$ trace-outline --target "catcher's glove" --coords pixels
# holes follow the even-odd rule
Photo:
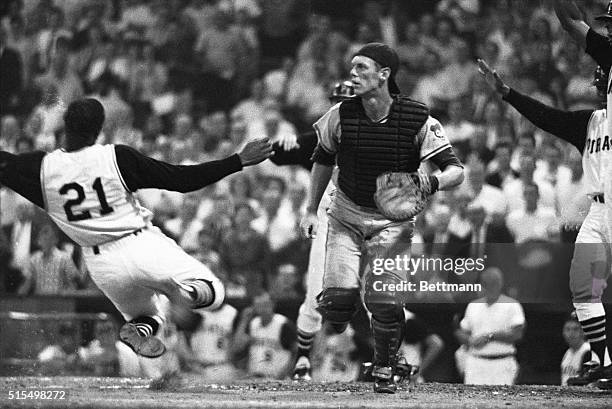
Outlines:
[[[377,178],[377,190],[374,196],[374,199],[378,209],[387,218],[394,221],[405,221],[415,216],[423,210],[429,196],[437,191],[438,185],[438,180],[435,176],[431,176],[422,172],[406,173],[388,172],[381,175]]]

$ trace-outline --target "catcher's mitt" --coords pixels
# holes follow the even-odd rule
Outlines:
[[[405,221],[415,216],[423,210],[430,195],[436,190],[432,185],[430,176],[421,172],[405,173],[388,172],[381,175],[377,178],[377,190],[374,196],[374,199],[378,209],[387,218],[394,221]]]

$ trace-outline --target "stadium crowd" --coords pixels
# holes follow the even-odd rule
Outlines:
[[[414,240],[414,255],[446,255],[456,258],[489,256],[489,262],[507,271],[528,271],[505,279],[507,293],[518,299],[522,294],[517,285],[532,270],[550,265],[554,257],[520,257],[528,263],[519,266],[507,252],[538,251],[552,243],[571,242],[589,204],[582,192],[581,156],[572,146],[538,130],[495,95],[478,74],[475,57],[483,58],[521,92],[562,109],[594,108],[600,104],[592,80],[595,64],[562,32],[549,1],[527,2],[516,0],[360,1],[246,0],[7,0],[0,7],[0,147],[6,151],[53,150],[62,143],[62,109],[80,96],[94,96],[103,103],[107,117],[100,142],[127,144],[148,155],[173,163],[194,163],[230,155],[247,140],[263,135],[289,147],[330,107],[329,96],[333,84],[348,79],[347,57],[365,43],[379,40],[397,49],[402,64],[396,78],[403,93],[427,104],[440,121],[466,169],[466,182],[454,192],[438,194],[418,220]],[[256,304],[229,321],[229,332],[243,334],[230,341],[237,355],[249,341],[244,320],[258,308],[268,318],[270,303],[287,317],[278,319],[291,327],[301,299],[310,243],[299,237],[298,225],[309,183],[308,171],[298,166],[277,166],[268,161],[200,191],[184,195],[161,191],[138,191],[143,204],[154,211],[154,223],[224,280],[228,298]],[[93,288],[77,247],[48,225],[51,220],[8,189],[0,189],[0,292],[43,295]],[[478,295],[418,294],[415,301],[468,303]],[[332,339],[322,350],[350,353],[366,340]],[[478,273],[455,275],[436,272],[430,281],[478,282]],[[602,11],[603,1],[582,1],[590,16]],[[347,363],[323,353],[321,359],[330,368]],[[295,331],[288,328],[277,342],[284,348]],[[203,367],[224,362],[202,362]]]

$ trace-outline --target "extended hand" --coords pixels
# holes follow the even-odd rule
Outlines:
[[[509,93],[510,89],[503,81],[497,72],[489,67],[487,63],[482,59],[477,59],[479,73],[482,74],[485,80],[490,87],[492,89],[497,92],[503,96],[505,96]]]
[[[238,155],[240,159],[243,166],[249,166],[257,164],[272,156],[273,152],[272,149],[272,145],[268,137],[260,139],[251,141],[246,144],[242,150]]]

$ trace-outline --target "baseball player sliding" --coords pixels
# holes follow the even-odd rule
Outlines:
[[[484,60],[478,60],[479,70],[493,90],[500,94],[502,98],[538,127],[574,145],[582,154],[582,163],[588,195],[592,200],[589,211],[578,233],[570,270],[570,286],[576,311],[593,351],[602,363],[606,354],[605,333],[605,317],[601,303],[601,293],[605,287],[599,280],[609,274],[608,255],[610,242],[606,227],[606,208],[604,204],[604,182],[607,165],[612,159],[612,145],[607,130],[606,109],[573,111],[562,111],[545,105],[507,86],[498,73],[491,69]],[[568,379],[568,385],[584,385],[609,376],[610,367],[597,366],[583,375]],[[595,72],[595,82],[600,96],[605,100],[608,80],[605,72],[599,68]],[[605,386],[606,382],[600,382],[601,386]]]
[[[302,233],[308,238],[317,237],[319,224],[318,213],[320,202],[328,186],[335,164],[338,168],[338,183],[328,213],[323,291],[318,297],[318,311],[339,332],[344,330],[355,312],[361,296],[372,317],[371,322],[375,345],[373,376],[375,393],[395,393],[397,387],[394,377],[404,321],[403,300],[400,293],[388,290],[376,291],[374,280],[383,286],[407,281],[406,272],[399,270],[387,270],[374,274],[372,268],[375,261],[409,254],[410,234],[414,226],[414,217],[405,214],[401,208],[407,201],[401,199],[398,208],[386,206],[402,195],[396,195],[399,184],[390,173],[416,176],[421,194],[430,195],[441,189],[450,189],[463,181],[463,168],[455,156],[439,122],[430,116],[426,106],[401,96],[394,78],[399,65],[399,59],[394,50],[384,44],[370,43],[361,48],[351,60],[351,80],[357,97],[335,105],[314,124],[319,139],[315,149],[307,211],[301,222]],[[415,175],[421,162],[430,159],[443,171],[438,175]],[[398,216],[395,220],[390,220],[391,212]]]
[[[165,346],[157,336],[164,321],[164,311],[161,306],[159,295],[163,294],[174,304],[194,309],[219,307],[224,300],[224,287],[217,277],[205,266],[184,252],[178,245],[150,223],[151,212],[140,206],[133,193],[141,188],[156,188],[182,192],[198,190],[248,166],[261,162],[272,154],[272,144],[266,139],[249,142],[240,152],[225,159],[191,166],[176,166],[149,158],[124,145],[99,145],[96,141],[105,120],[104,108],[98,100],[87,98],[70,103],[64,115],[65,131],[65,146],[50,153],[40,151],[16,155],[0,150],[0,182],[45,210],[59,227],[73,240],[83,248],[84,258],[92,279],[128,321],[120,330],[120,339],[141,357],[142,366],[147,376],[161,378],[166,375],[163,360],[146,360],[164,355]]]
[[[610,258],[605,262],[592,263],[587,259],[582,273],[572,276],[572,288],[574,304],[579,322],[593,351],[603,363],[606,346],[609,352],[612,347],[610,340],[606,341],[606,318],[601,296],[607,285],[607,280],[610,275]],[[605,13],[596,17],[606,28],[608,38],[599,34],[585,22],[582,12],[572,0],[559,0],[554,2],[555,11],[563,28],[577,41],[605,72],[609,73],[612,67],[612,2],[610,2]],[[601,181],[602,185],[598,187],[603,194],[601,202],[606,210],[602,209],[599,230],[602,243],[612,243],[612,203],[612,183],[609,151],[610,147],[609,132],[612,127],[612,94],[610,90],[610,75],[608,75],[607,88],[607,111],[600,114],[606,118],[600,120],[605,123],[602,133],[598,135],[599,139],[592,139],[590,146],[585,147],[591,156],[597,154],[602,155]],[[599,387],[612,388],[612,366],[596,366],[585,374],[582,382],[590,382],[598,380]],[[610,246],[605,246],[609,257]]]

